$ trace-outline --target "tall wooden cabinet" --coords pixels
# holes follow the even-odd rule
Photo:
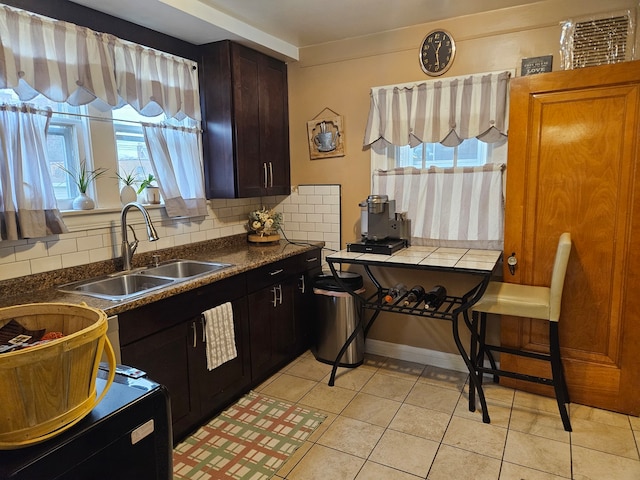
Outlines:
[[[516,254],[518,265],[513,276],[505,266],[504,277],[507,282],[548,286],[558,239],[563,231],[571,232],[573,244],[565,285],[560,322],[561,351],[572,402],[636,415],[640,414],[640,354],[640,303],[637,292],[640,274],[640,61],[515,78],[511,84],[509,143],[506,200],[505,255]],[[502,344],[544,351],[548,344],[545,324],[506,317],[502,319]],[[544,373],[544,367],[531,360],[501,355],[503,365],[523,372]],[[534,390],[538,388],[524,382],[519,388]]]
[[[202,54],[200,66],[200,79],[204,129],[203,136],[206,198],[232,198],[290,194],[290,175],[287,72],[285,63],[244,46],[226,40],[202,46]]]

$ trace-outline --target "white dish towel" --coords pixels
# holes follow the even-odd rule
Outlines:
[[[232,304],[228,302],[203,312],[205,323],[205,334],[206,346],[207,366],[208,370],[212,370],[226,362],[237,357],[237,352],[236,348]]]

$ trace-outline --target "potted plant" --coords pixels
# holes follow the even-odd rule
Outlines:
[[[143,179],[137,192],[138,196],[139,195],[146,190],[146,202],[150,204],[159,204],[160,200],[159,187],[153,183],[157,182],[153,174],[149,174],[145,179]]]
[[[122,205],[132,202],[137,201],[137,193],[134,186],[138,181],[137,176],[133,171],[129,172],[125,172],[121,175],[116,171],[116,177],[124,184],[120,191],[120,198]]]
[[[87,190],[92,182],[108,171],[104,168],[98,168],[93,170],[89,170],[87,165],[86,160],[81,160],[78,169],[68,169],[61,165],[58,167],[68,174],[80,193],[72,202],[72,208],[78,210],[87,210],[95,208],[95,202],[87,194]]]

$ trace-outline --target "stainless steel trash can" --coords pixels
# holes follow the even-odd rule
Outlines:
[[[314,289],[317,311],[316,341],[315,346],[312,350],[317,360],[326,363],[333,364],[341,348],[355,329],[359,330],[356,337],[352,342],[341,359],[339,365],[343,367],[354,367],[362,364],[364,356],[364,336],[360,320],[361,310],[355,299],[339,285],[336,279],[330,274],[322,274],[315,278]],[[359,294],[364,292],[362,275],[349,272],[338,272],[342,281]]]

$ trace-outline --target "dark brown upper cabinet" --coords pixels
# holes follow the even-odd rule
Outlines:
[[[200,78],[203,118],[204,175],[207,198],[239,198],[290,194],[290,175],[287,74],[286,64],[278,60],[233,42],[225,40],[202,46]]]

